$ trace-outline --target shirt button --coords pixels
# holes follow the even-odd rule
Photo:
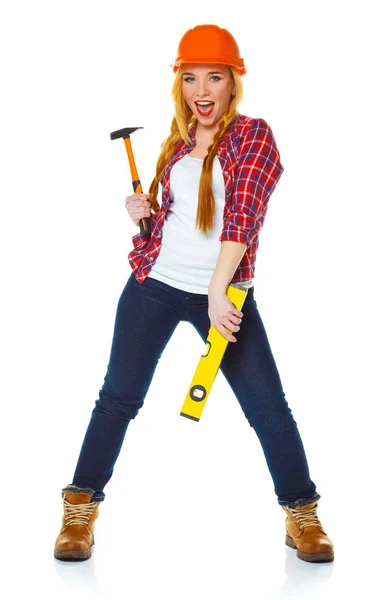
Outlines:
[[[155,259],[153,257],[149,257],[149,260],[152,261]]]

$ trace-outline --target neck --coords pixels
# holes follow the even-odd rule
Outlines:
[[[212,128],[205,127],[199,123],[199,120],[196,124],[195,135],[196,139],[199,140],[211,140],[211,144],[212,142],[215,134],[218,130],[219,128],[219,124],[216,126]]]

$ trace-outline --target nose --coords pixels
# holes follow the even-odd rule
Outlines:
[[[208,87],[206,82],[201,81],[198,86],[196,96],[201,99],[205,98],[203,97],[209,95],[209,92]]]

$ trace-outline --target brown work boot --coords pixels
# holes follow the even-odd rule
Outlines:
[[[62,494],[64,509],[64,513],[62,519],[62,526],[59,534],[55,542],[54,557],[61,560],[85,560],[90,558],[93,544],[94,546],[94,535],[95,521],[98,516],[99,502],[92,502],[91,499],[95,492],[92,488],[80,488],[71,484],[62,490]]]
[[[293,508],[290,506],[281,506],[287,514],[286,523],[286,545],[297,550],[297,557],[303,560],[311,562],[329,562],[334,560],[334,553],[333,544],[327,535],[317,515],[317,509],[318,501],[302,506],[297,506]]]

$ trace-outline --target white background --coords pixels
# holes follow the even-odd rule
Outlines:
[[[1,255],[2,259],[1,328],[2,356],[2,586],[10,585],[7,597],[40,596],[55,598],[131,598],[276,600],[281,598],[332,599],[370,587],[368,597],[375,598],[380,555],[380,422],[377,413],[381,399],[380,201],[381,126],[379,2],[329,1],[174,2],[24,1],[3,2],[0,15],[1,82]],[[256,262],[255,295],[289,403],[303,439],[312,478],[321,496],[318,513],[336,551],[333,564],[305,564],[285,543],[285,513],[278,504],[260,443],[220,371],[199,424],[178,415],[205,344],[190,324],[181,322],[164,352],[141,411],[129,428],[96,525],[93,558],[81,563],[66,563],[53,559],[53,546],[62,522],[61,488],[70,483],[87,424],[107,369],[117,301],[131,271],[127,258],[137,231],[124,208],[124,198],[132,193],[131,178],[123,140],[110,142],[110,132],[128,126],[144,126],[130,138],[144,192],[149,190],[162,140],[168,135],[173,110],[170,92],[174,74],[169,66],[184,31],[203,22],[227,27],[236,38],[248,69],[243,79],[245,98],[239,109],[242,114],[264,118],[272,128],[285,170],[270,202]]]

